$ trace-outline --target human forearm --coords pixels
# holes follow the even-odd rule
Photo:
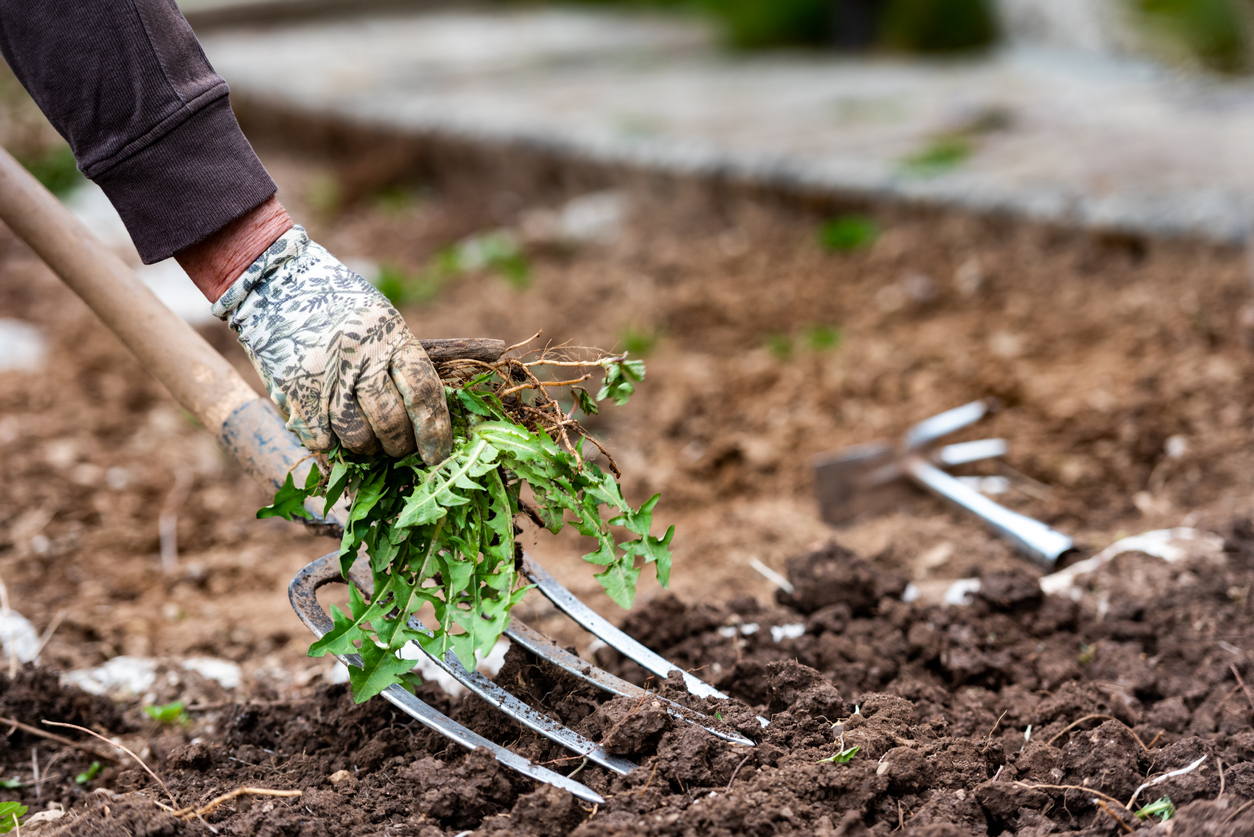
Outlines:
[[[42,0],[35,2],[0,0],[0,50],[16,75],[72,149],[82,172],[102,187],[119,212],[145,263],[156,262],[199,242],[255,208],[275,193],[275,186],[241,132],[230,107],[226,82],[214,71],[173,0]]]
[[[174,257],[210,302],[216,302],[230,285],[272,244],[293,226],[293,221],[277,198],[271,197],[262,204],[196,244],[175,253]]]

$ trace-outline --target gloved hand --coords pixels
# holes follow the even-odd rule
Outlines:
[[[451,453],[451,431],[444,390],[431,361],[398,312],[380,292],[310,239],[303,228],[296,225],[259,256],[213,305],[212,311],[235,331],[288,425],[309,450],[328,451],[336,440],[355,453],[375,453],[381,448],[391,456],[405,456],[417,449],[425,463],[435,465]]]

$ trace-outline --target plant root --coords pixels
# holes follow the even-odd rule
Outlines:
[[[1238,670],[1234,664],[1230,664],[1230,668],[1238,684],[1244,693],[1251,707],[1251,710],[1254,711],[1254,698],[1241,676]]]
[[[1124,833],[1133,833],[1134,828],[1123,821],[1111,808],[1108,803],[1100,799],[1094,799],[1095,804],[1113,819]]]
[[[1226,819],[1225,819],[1223,824],[1225,825],[1235,819],[1247,809],[1254,805],[1254,800],[1250,800],[1243,804]]]
[[[227,802],[241,796],[265,796],[291,798],[302,796],[303,790],[277,790],[247,786],[238,788],[225,794],[219,796],[201,806],[191,806],[170,812],[175,816],[187,820],[201,817],[210,813]]]
[[[572,391],[583,391],[579,385],[593,377],[590,370],[577,377],[566,380],[542,381],[532,370],[537,367],[571,368],[577,370],[607,369],[610,364],[625,360],[626,355],[609,356],[597,349],[580,349],[566,345],[529,350],[511,358],[509,353],[523,348],[537,339],[543,332],[538,332],[529,339],[510,347],[496,362],[491,363],[475,360],[457,360],[440,365],[447,385],[460,386],[475,376],[487,372],[494,373],[497,379],[494,390],[515,422],[533,431],[542,430],[559,443],[582,465],[583,459],[575,440],[588,440],[604,458],[616,478],[622,477],[617,464],[607,450],[589,434],[574,417],[577,403],[568,414],[564,412],[549,389],[565,388]],[[593,356],[589,361],[572,356],[571,352],[586,351]],[[529,400],[526,393],[533,393]]]
[[[726,788],[726,792],[730,792],[736,778],[741,770],[754,754],[753,752],[749,752],[740,762],[732,773]]]
[[[85,753],[92,756],[112,762],[117,761],[117,756],[92,747],[23,723],[14,719],[0,716],[0,726],[7,726],[13,729],[17,729],[27,734],[42,738]],[[110,746],[115,746],[110,742]]]
[[[178,801],[161,778],[141,759],[132,751],[124,746],[113,742],[98,733],[81,726],[67,723],[44,720],[44,725],[75,729],[93,736],[108,744],[121,750],[129,756],[137,763],[155,780],[177,808],[181,807]]]
[[[1168,779],[1189,773],[1201,766],[1206,760],[1208,756],[1204,755],[1191,764],[1183,768],[1173,771],[1164,774],[1146,782],[1136,789],[1129,801],[1124,807],[1130,810],[1135,803],[1141,791],[1158,784]]]
[[[1131,727],[1113,716],[1102,714],[1092,714],[1083,717],[1071,723],[1047,742],[1045,746],[1051,746],[1060,738],[1065,735],[1077,726],[1090,720],[1094,720],[1098,719],[1115,721],[1124,727],[1132,736],[1145,752],[1149,752],[1149,748]]]
[[[1063,790],[1061,791],[1074,790],[1079,791],[1087,795],[1095,796],[1126,809],[1128,807],[1112,797],[1094,789],[1078,785],[1068,785],[1038,784],[1021,782],[1015,781],[1014,785],[1028,789],[1049,790]]]

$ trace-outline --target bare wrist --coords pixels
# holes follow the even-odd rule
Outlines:
[[[240,275],[251,264],[275,241],[292,227],[294,223],[278,199],[273,196],[265,202],[241,216],[200,242],[175,253],[174,257],[210,302],[215,302]]]

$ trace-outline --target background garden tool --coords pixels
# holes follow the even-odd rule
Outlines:
[[[221,446],[254,479],[271,493],[281,486],[290,472],[299,484],[314,464],[267,398],[260,397],[196,331],[163,305],[124,262],[90,233],[65,207],[6,152],[0,149],[0,218],[21,238],[79,295],[179,402],[213,433]],[[524,556],[523,573],[554,605],[620,653],[662,678],[678,671],[693,696],[719,698],[726,696],[639,644],[587,607],[535,562]],[[505,636],[543,659],[611,693],[655,700],[684,721],[706,727],[716,736],[745,746],[753,741],[722,728],[712,719],[597,669],[516,620]],[[522,723],[592,761],[620,774],[635,767],[516,699],[477,672],[466,671],[453,655],[434,661],[472,691]],[[605,800],[584,785],[519,756],[442,715],[399,685],[392,685],[381,695],[429,728],[469,748],[484,748],[502,763],[534,779],[560,787],[594,804]],[[293,580],[288,593],[300,619],[320,638],[332,622],[314,597],[318,586],[340,580],[336,552],[307,565]],[[505,348],[503,341],[479,339],[421,341],[434,364],[464,357],[491,363]],[[311,508],[313,529],[338,538],[342,530],[334,510]],[[369,573],[353,573],[354,581],[366,595],[372,592]],[[353,665],[356,655],[345,655],[340,661]]]
[[[988,527],[1011,542],[1018,551],[1048,573],[1057,569],[1060,557],[1075,550],[1072,539],[1038,521],[1001,506],[941,469],[1005,455],[1007,445],[1003,439],[989,439],[938,446],[939,439],[977,422],[991,410],[992,401],[979,400],[929,418],[911,427],[899,443],[879,442],[852,447],[842,451],[821,455],[814,460],[815,487],[822,520],[835,526],[863,515],[880,513],[900,501],[902,486],[909,481],[983,521]]]

